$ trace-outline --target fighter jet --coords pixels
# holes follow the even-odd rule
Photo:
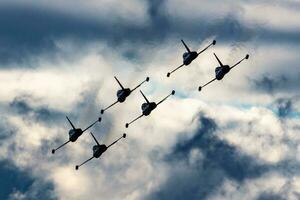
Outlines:
[[[89,126],[83,130],[80,128],[75,128],[75,127],[68,117],[66,115],[66,117],[68,121],[72,127],[72,129],[70,129],[68,135],[69,133],[69,140],[61,145],[55,149],[52,149],[52,153],[53,155],[56,151],[57,150],[64,146],[70,142],[75,142],[84,132],[90,128],[95,124],[98,122],[101,122],[101,117],[98,118],[97,121],[94,122]]]
[[[137,120],[143,116],[147,116],[150,115],[151,112],[160,104],[164,101],[170,96],[175,94],[175,90],[172,90],[171,94],[170,94],[163,99],[157,103],[153,102],[149,102],[149,101],[146,97],[141,90],[140,91],[142,95],[146,101],[146,102],[141,105],[142,113],[142,114],[130,122],[128,123],[126,123],[125,127],[128,128],[130,124]]]
[[[248,54],[241,60],[232,66],[230,68],[229,65],[223,65],[221,61],[219,59],[215,53],[214,54],[214,55],[218,62],[220,66],[216,67],[215,70],[215,78],[210,81],[202,86],[199,86],[198,90],[201,91],[203,87],[204,87],[216,80],[222,80],[227,73],[230,73],[228,72],[239,64],[244,60],[249,58],[249,55]]]
[[[206,50],[211,46],[216,44],[216,42],[214,39],[213,42],[201,51],[198,53],[195,51],[191,51],[188,46],[187,46],[183,40],[181,40],[181,41],[185,47],[187,51],[183,55],[183,64],[176,68],[172,71],[167,73],[167,77],[170,77],[171,74],[185,65],[187,66],[188,65],[194,60],[198,57],[198,55],[202,53]]]
[[[91,134],[96,143],[96,145],[94,145],[92,149],[93,151],[93,156],[87,160],[82,163],[83,164],[77,165],[76,164],[75,169],[78,170],[80,166],[81,166],[88,162],[94,158],[98,158],[110,147],[116,143],[121,139],[126,137],[126,134],[125,133],[118,139],[108,146],[107,146],[104,144],[100,144],[92,133]]]
[[[101,114],[103,114],[105,111],[106,110],[114,105],[119,102],[121,103],[125,101],[128,96],[135,90],[139,87],[145,82],[148,82],[149,81],[149,77],[148,77],[142,82],[134,88],[132,90],[129,88],[124,88],[123,86],[117,78],[116,76],[114,77],[121,88],[122,89],[118,90],[116,96],[117,94],[117,101],[116,101],[112,104],[104,109],[101,110]]]

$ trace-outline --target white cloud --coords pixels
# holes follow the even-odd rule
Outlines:
[[[274,30],[289,31],[299,31],[300,29],[300,21],[299,23],[300,14],[299,9],[290,7],[283,6],[281,2],[281,4],[275,4],[272,2],[263,2],[261,3],[249,3],[245,4],[244,8],[245,12],[245,16],[246,21],[251,21],[256,22]]]

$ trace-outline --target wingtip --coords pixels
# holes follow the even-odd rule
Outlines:
[[[128,122],[127,124],[126,122],[125,127],[128,128],[129,126]]]
[[[202,86],[199,86],[198,91],[200,92],[202,90]]]
[[[167,75],[167,77],[170,77],[170,72],[168,72]]]
[[[212,44],[215,45],[216,44],[216,40],[213,40]]]
[[[52,151],[52,154],[55,154],[55,149],[52,149],[51,153]]]
[[[249,59],[249,54],[246,54],[245,59]]]

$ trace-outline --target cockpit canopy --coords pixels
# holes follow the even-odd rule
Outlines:
[[[186,57],[188,57],[189,53],[187,52],[186,51],[183,55],[184,60]]]
[[[144,110],[148,107],[149,107],[149,104],[148,103],[144,103],[141,105],[141,109]]]

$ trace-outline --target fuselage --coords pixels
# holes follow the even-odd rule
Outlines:
[[[223,65],[225,66],[219,66],[215,68],[215,73],[217,81],[218,80],[222,80],[225,75],[230,71],[230,67],[227,65]]]
[[[78,128],[80,129],[73,129],[69,130],[69,139],[71,142],[75,142],[82,134],[82,132],[83,134],[82,129]]]
[[[129,95],[130,95],[131,91],[129,88],[125,88],[125,89],[118,90],[117,92],[117,96],[118,100],[120,103],[124,102]]]
[[[99,158],[107,149],[107,146],[103,144],[99,145],[94,145],[93,148],[93,155],[95,158]]]
[[[143,103],[141,107],[143,115],[148,116],[152,111],[153,110],[157,107],[157,104],[155,102],[152,102],[148,103]]]
[[[189,65],[193,60],[197,58],[198,54],[196,51],[193,51],[189,52],[185,52],[183,55],[183,64],[185,65]]]

